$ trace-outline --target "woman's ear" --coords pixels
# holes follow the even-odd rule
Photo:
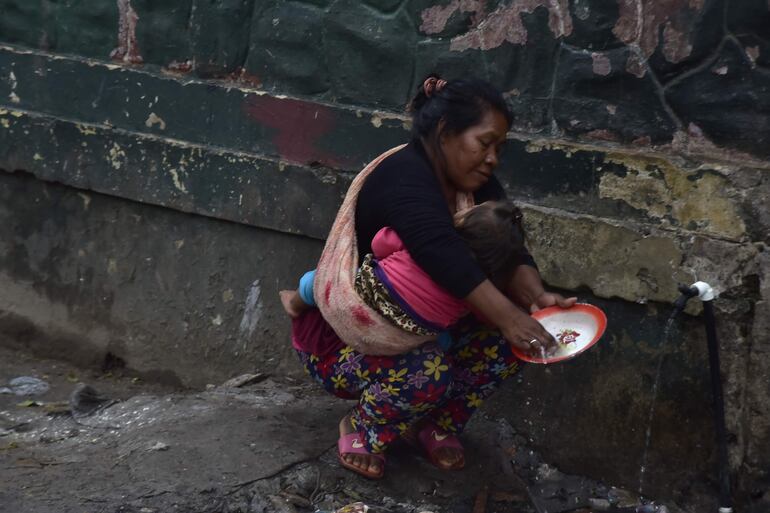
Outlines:
[[[445,134],[444,131],[446,126],[446,122],[444,118],[442,118],[444,117],[440,118],[437,124],[436,133],[438,137],[439,143],[442,144],[444,143]]]

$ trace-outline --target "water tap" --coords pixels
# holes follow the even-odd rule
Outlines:
[[[674,309],[676,313],[681,312],[685,307],[687,303],[690,299],[699,295],[699,290],[694,286],[690,286],[681,284],[677,287],[681,294],[674,302]]]
[[[677,287],[681,294],[674,303],[675,314],[681,312],[685,307],[688,300],[697,296],[702,301],[711,301],[715,299],[716,295],[712,287],[707,283],[700,281],[698,281],[689,286],[687,285],[681,284]]]

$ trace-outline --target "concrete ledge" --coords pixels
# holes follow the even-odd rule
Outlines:
[[[101,126],[78,123],[27,112],[0,110],[0,169],[29,171],[41,179],[149,204],[270,229],[320,238],[325,238],[349,183],[348,175],[323,168],[309,168],[250,153],[241,153],[205,145],[198,145],[148,134],[142,134]]]
[[[192,144],[227,148],[235,152],[255,153],[305,165],[319,165],[354,171],[383,151],[404,142],[410,130],[402,117],[384,113],[267,94],[263,91],[214,80],[205,81],[183,75],[163,74],[159,68],[134,68],[96,60],[54,54],[0,45],[0,69],[7,70],[12,79],[0,80],[0,108],[20,109],[89,124],[95,124],[185,141]]]

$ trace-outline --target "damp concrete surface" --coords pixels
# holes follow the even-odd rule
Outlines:
[[[636,510],[649,513],[686,512],[581,476],[567,475],[542,460],[507,422],[477,414],[463,436],[467,465],[462,471],[442,472],[426,462],[414,448],[398,443],[389,453],[384,480],[371,481],[340,468],[336,455],[337,423],[353,403],[329,396],[308,380],[253,374],[240,375],[225,383],[208,385],[205,390],[180,390],[139,380],[123,369],[83,370],[59,361],[36,358],[0,347],[0,513],[141,513],[192,512],[199,513],[334,512],[352,503],[363,502],[371,512],[544,513]],[[84,410],[72,393],[85,385],[100,398],[91,411]],[[26,392],[6,385],[23,376],[38,379],[49,386]]]

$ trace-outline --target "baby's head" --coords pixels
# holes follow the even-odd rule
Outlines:
[[[490,280],[501,290],[505,287],[515,267],[520,261],[519,257],[526,251],[524,246],[525,234],[522,225],[522,212],[508,201],[487,201],[455,215],[454,221],[457,231],[469,246],[480,266]]]

